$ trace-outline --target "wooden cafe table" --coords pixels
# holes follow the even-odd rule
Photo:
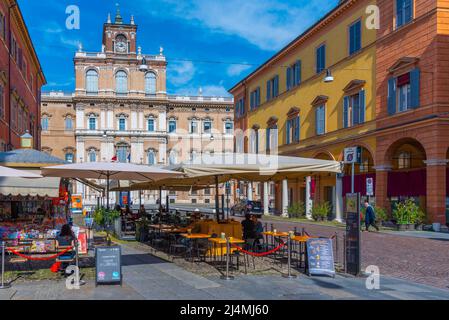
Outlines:
[[[208,239],[212,236],[208,234],[198,233],[181,233],[180,235],[183,237],[193,241],[190,243],[190,247],[189,249],[192,262],[193,262],[193,258],[192,251],[194,246],[193,243],[194,242],[197,249],[198,251],[198,239]]]
[[[222,239],[221,237],[219,238],[210,238],[207,240],[213,244],[213,249],[209,251],[209,255],[213,255],[215,261],[217,256],[219,255],[221,260],[223,260],[223,256],[226,255],[227,251],[226,245],[227,243],[226,239]],[[245,242],[244,240],[232,237],[229,237],[229,243],[232,244],[244,244]],[[234,252],[237,248],[230,248],[230,253]]]

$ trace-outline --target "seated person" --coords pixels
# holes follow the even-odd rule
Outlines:
[[[56,239],[58,248],[59,247],[65,247],[70,246],[74,247],[76,238],[71,228],[68,224],[64,224],[66,225],[63,225],[59,234]],[[69,251],[58,258],[61,260],[72,260],[75,255],[75,251]],[[61,270],[65,270],[67,268],[68,264],[63,262],[61,268]]]
[[[241,222],[243,230],[243,238],[244,240],[251,239],[256,239],[256,234],[255,230],[256,230],[254,222],[251,218],[251,215],[247,214],[245,216],[245,220],[244,220]]]

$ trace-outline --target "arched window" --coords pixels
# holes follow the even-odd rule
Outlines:
[[[401,152],[398,157],[398,169],[407,169],[411,167],[411,154],[408,152]]]
[[[155,163],[155,154],[154,150],[149,150],[148,155],[148,164],[150,165],[154,165]]]
[[[156,75],[152,72],[147,72],[145,76],[145,91],[146,95],[155,95],[156,93]]]
[[[89,118],[89,123],[88,121],[89,126],[89,130],[96,130],[96,122],[97,120],[95,116],[91,115]]]
[[[127,94],[128,88],[128,77],[125,71],[118,71],[116,74],[116,93],[121,95],[126,94]]]
[[[97,94],[98,92],[98,74],[96,70],[91,69],[87,71],[86,76],[86,90],[87,94]]]

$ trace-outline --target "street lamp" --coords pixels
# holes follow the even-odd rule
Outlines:
[[[324,80],[325,83],[329,83],[334,81],[334,78],[331,73],[330,69],[326,69],[326,75],[324,79]]]

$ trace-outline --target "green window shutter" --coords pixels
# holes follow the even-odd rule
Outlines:
[[[410,78],[411,98],[411,103],[410,107],[415,109],[419,107],[420,105],[420,69],[416,68],[410,72]]]
[[[392,115],[396,113],[396,79],[397,78],[393,77],[388,80],[388,101],[387,110],[389,115]]]

